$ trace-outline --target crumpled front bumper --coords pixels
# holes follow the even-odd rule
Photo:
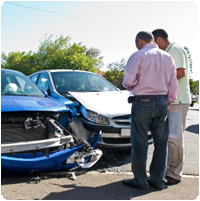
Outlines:
[[[99,133],[99,134],[91,139],[90,142],[91,148],[90,146],[90,151],[87,152],[85,151],[80,152],[80,151],[75,152],[68,158],[66,162],[66,166],[72,164],[71,168],[69,170],[71,171],[80,167],[81,168],[90,168],[100,159],[103,154],[103,152],[99,149],[95,149],[101,138],[102,132],[101,130]]]
[[[67,164],[74,164],[75,162],[76,166],[74,169],[73,167],[69,170],[73,170],[79,167],[84,168],[90,168],[100,159],[103,154],[101,150],[97,149],[93,150],[92,150],[88,153],[82,153],[76,152],[69,157],[66,163]]]
[[[50,152],[47,157],[44,153],[40,152],[34,153],[27,153],[23,152],[14,154],[14,155],[5,153],[1,155],[1,166],[3,175],[6,174],[23,174],[39,172],[56,171],[70,171],[74,170],[78,168],[90,168],[100,159],[102,155],[102,151],[95,148],[99,141],[101,137],[101,131],[98,135],[93,137],[91,142],[87,144],[82,143],[79,145],[71,148],[67,148],[63,150],[55,152]]]

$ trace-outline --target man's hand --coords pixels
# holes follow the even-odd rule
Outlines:
[[[170,109],[171,103],[168,102],[168,112],[170,112],[171,108]]]

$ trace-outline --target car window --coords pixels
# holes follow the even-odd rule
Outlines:
[[[25,96],[29,96],[44,97],[43,93],[39,90],[29,78],[23,74],[19,72],[13,71],[1,71],[1,95],[12,95]]]
[[[30,77],[32,81],[36,84],[39,74],[35,74],[37,75],[34,75]]]
[[[117,88],[116,88],[106,80],[100,76],[96,74],[84,72],[52,72],[52,76],[53,80],[56,90],[60,93],[69,91],[82,92],[92,92],[99,91],[97,92],[106,91],[117,91]]]
[[[49,92],[47,91],[49,91],[49,82],[47,73],[44,73],[40,74],[40,75],[37,86],[43,91]]]

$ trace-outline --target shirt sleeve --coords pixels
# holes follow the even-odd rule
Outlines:
[[[130,91],[133,90],[134,86],[137,85],[137,75],[139,71],[140,59],[137,55],[138,54],[133,54],[129,59],[124,70],[124,76],[122,85],[128,90]]]
[[[171,77],[168,87],[168,102],[170,102],[171,103],[176,101],[178,93],[178,82],[176,76],[176,69],[174,61],[172,57],[171,58],[171,68],[172,72],[171,73]]]
[[[176,66],[176,69],[181,68],[186,68],[185,59],[184,54],[181,49],[177,47],[172,47],[174,48],[171,48],[169,52],[173,58],[175,62]]]

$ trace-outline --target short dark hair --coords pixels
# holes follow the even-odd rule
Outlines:
[[[153,37],[152,33],[144,31],[139,32],[136,36],[136,40],[139,39],[141,39],[148,43],[154,41],[154,35]]]
[[[168,35],[166,31],[162,29],[157,29],[152,32],[152,33],[154,37],[154,38],[156,41],[158,37],[160,37],[166,40],[168,40]]]

